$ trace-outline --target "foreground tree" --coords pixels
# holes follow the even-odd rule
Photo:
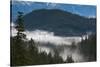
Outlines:
[[[23,17],[23,12],[18,12],[18,18],[16,22],[17,22],[17,23],[16,27],[15,27],[18,32],[17,31],[17,36],[20,38],[26,38],[26,35],[22,33],[25,31],[25,30],[23,22],[24,22]]]
[[[25,64],[26,63],[25,61],[25,57],[24,54],[25,56],[25,51],[24,46],[26,43],[22,40],[26,38],[26,36],[23,32],[25,31],[23,23],[23,18],[22,20],[23,14],[22,12],[18,12],[18,18],[16,22],[17,23],[15,29],[16,27],[17,33],[18,34],[14,37],[11,37],[11,65],[13,66],[17,65],[21,65],[23,62]]]

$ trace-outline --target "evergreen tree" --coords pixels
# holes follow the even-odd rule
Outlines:
[[[88,39],[82,41],[79,45],[80,52],[83,53],[84,57],[88,60],[86,61],[96,61],[96,34],[91,34],[93,35],[90,35]]]
[[[26,52],[24,48],[25,43],[22,39],[22,38],[26,38],[26,35],[23,33],[24,31],[23,18],[22,20],[23,14],[22,12],[18,12],[18,16],[17,23],[16,27],[15,27],[18,32],[17,31],[17,36],[13,37],[11,37],[11,64],[12,66],[19,65],[24,65],[26,63],[25,58],[25,52]]]
[[[74,60],[73,60],[72,56],[67,56],[66,63],[74,63]]]
[[[17,26],[15,27],[18,32],[17,31],[17,36],[21,38],[26,38],[26,35],[22,33],[25,31],[25,30],[23,22],[24,22],[23,17],[23,12],[18,12],[18,17],[17,22]]]
[[[60,55],[59,57],[59,53],[55,48],[54,53],[55,53],[53,59],[53,63],[62,63],[63,61],[63,59],[61,57]]]

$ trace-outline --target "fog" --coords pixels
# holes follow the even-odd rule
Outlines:
[[[77,44],[81,42],[83,38],[84,39],[88,38],[88,36],[87,35],[77,36],[72,36],[66,37],[54,35],[56,34],[53,32],[48,32],[50,31],[35,29],[37,30],[30,31],[26,30],[28,31],[22,32],[26,34],[27,38],[27,40],[30,40],[31,38],[36,42],[34,43],[38,44],[38,51],[40,52],[44,52],[44,50],[47,54],[51,53],[53,57],[54,53],[54,51],[55,49],[58,53],[59,51],[59,55],[64,59],[62,60],[66,60],[67,56],[71,55],[75,62],[78,62],[85,61],[83,56],[82,55],[79,51]],[[15,25],[13,22],[11,25],[11,36],[16,36],[17,30],[15,29]],[[73,42],[76,47],[73,49],[72,46]]]

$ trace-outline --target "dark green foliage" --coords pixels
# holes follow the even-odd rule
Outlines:
[[[24,53],[25,55],[25,51],[24,46],[25,42],[20,39],[17,38],[19,37],[13,37],[15,38],[11,38],[11,65],[20,65],[22,63],[27,63],[23,60],[25,59]],[[19,62],[19,60],[20,60],[20,61]]]
[[[73,50],[77,48],[77,47],[75,43],[73,42],[72,41],[71,50]]]
[[[73,60],[72,56],[67,56],[66,63],[74,63],[74,60]]]
[[[83,52],[84,56],[87,60],[88,61],[96,61],[96,35],[93,35],[89,36],[89,39],[84,40],[79,44],[79,48],[81,52],[82,54]]]
[[[58,53],[55,53],[55,55],[53,57],[51,53],[48,54],[45,52],[38,53],[38,50],[36,45],[32,39],[30,41],[26,42],[20,39],[17,39],[17,37],[11,37],[11,66],[18,66],[29,65],[33,65],[48,64],[53,64],[60,63],[64,63],[64,62],[61,57],[60,57]]]
[[[26,38],[26,35],[21,32],[24,32],[25,30],[23,22],[24,22],[24,21],[22,17],[23,17],[23,12],[18,12],[18,16],[17,23],[16,27],[15,27],[18,32],[17,33],[18,38]]]
[[[53,63],[60,63],[64,62],[62,58],[59,56],[59,53],[55,48],[54,53],[55,53],[53,57]]]
[[[18,16],[16,30],[17,28],[18,32],[23,32],[24,31],[24,27],[23,22],[24,22],[22,18],[23,17],[23,13],[22,12],[18,12],[19,15]]]

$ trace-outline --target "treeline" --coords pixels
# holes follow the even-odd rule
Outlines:
[[[84,40],[80,43],[79,44],[79,48],[80,52],[85,56],[83,57],[87,60],[86,61],[90,62],[88,61],[96,61],[96,54],[97,56],[96,49],[97,48],[96,41],[96,34],[93,34],[89,36],[89,38]]]
[[[37,46],[34,41],[33,39],[29,40],[27,40],[27,36],[23,33],[25,30],[24,23],[23,25],[24,20],[22,19],[23,15],[23,13],[22,12],[18,12],[18,18],[16,27],[15,27],[17,31],[18,31],[16,36],[12,37],[10,37],[11,45],[11,66],[18,66],[33,65],[47,64],[51,64],[64,63],[71,63],[75,61],[72,59],[72,56],[68,56],[66,60],[67,61],[62,61],[64,60],[60,57],[62,56],[59,56],[59,53],[55,51],[55,53],[53,57],[51,53],[47,54],[48,53],[44,52],[39,53],[38,50]]]

